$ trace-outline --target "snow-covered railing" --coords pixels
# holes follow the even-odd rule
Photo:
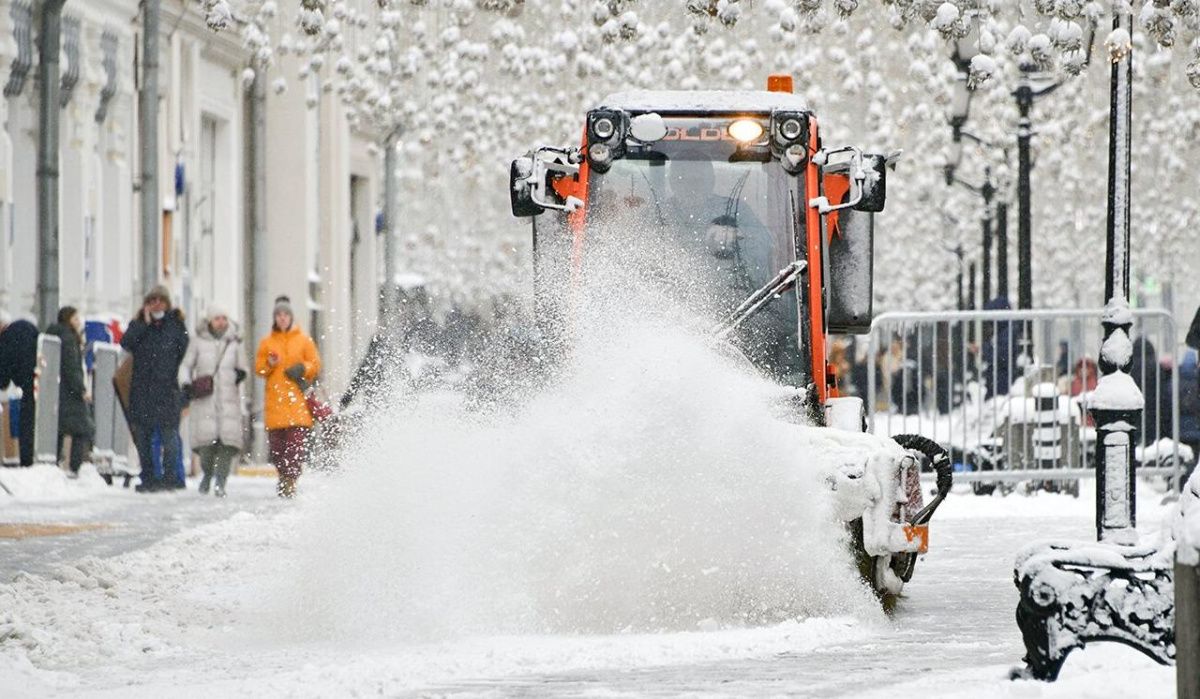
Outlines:
[[[857,361],[869,362],[864,381],[870,430],[878,434],[920,434],[940,442],[951,454],[958,482],[972,482],[977,491],[990,491],[998,483],[1035,480],[1074,491],[1078,479],[1095,475],[1092,462],[1096,433],[1088,413],[1089,401],[1097,385],[1102,309],[1047,309],[893,313],[881,314],[873,323],[867,353]],[[1179,442],[1178,386],[1158,363],[1161,355],[1173,356],[1177,346],[1174,320],[1166,310],[1133,310],[1133,378],[1147,398],[1136,449],[1139,474],[1177,476],[1195,459],[1192,450]],[[842,377],[843,394],[850,383]]]

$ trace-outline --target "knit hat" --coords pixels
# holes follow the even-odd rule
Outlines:
[[[285,295],[281,295],[275,299],[275,303],[273,313],[285,312],[294,317],[294,313],[292,307],[291,302],[289,297]]]
[[[220,316],[225,316],[228,320],[229,316],[223,307],[217,304],[212,304],[207,309],[205,318],[207,322],[211,322],[216,318]]]
[[[171,298],[169,289],[165,285],[159,284],[151,288],[146,294],[144,298],[144,302],[149,302],[155,299],[160,299],[170,306],[171,302]]]

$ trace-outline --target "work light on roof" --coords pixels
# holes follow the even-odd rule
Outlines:
[[[763,136],[764,130],[763,125],[758,121],[753,119],[738,119],[729,124],[728,131],[731,137],[737,141],[743,143],[752,143],[756,142]]]
[[[790,141],[798,139],[802,135],[803,129],[803,124],[799,119],[791,118],[783,121],[779,127],[779,133],[785,140]]]
[[[593,132],[597,138],[606,140],[612,137],[615,132],[615,123],[610,117],[600,117],[595,120],[593,124]]]

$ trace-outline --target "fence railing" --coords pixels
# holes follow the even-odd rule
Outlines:
[[[868,342],[866,403],[870,431],[882,434],[920,433],[950,449],[959,482],[989,483],[1025,480],[1069,481],[1094,476],[1090,461],[1096,434],[1086,404],[1100,374],[1096,360],[1101,343],[1101,309],[1087,310],[968,311],[949,312],[885,313],[875,319]],[[1161,310],[1138,310],[1134,312],[1132,374],[1147,400],[1138,434],[1138,473],[1182,476],[1190,450],[1179,442],[1179,384],[1159,362],[1160,355],[1175,356],[1177,331],[1171,314]]]

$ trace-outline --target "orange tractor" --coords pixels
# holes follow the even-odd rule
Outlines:
[[[686,269],[688,296],[701,298],[702,310],[714,319],[713,335],[733,346],[768,377],[796,388],[809,423],[863,433],[866,415],[860,398],[839,396],[838,379],[827,357],[830,334],[862,334],[871,329],[874,215],[885,207],[887,170],[896,158],[866,153],[852,146],[829,148],[822,143],[817,118],[791,90],[791,76],[771,76],[767,91],[633,91],[610,95],[588,112],[581,147],[540,147],[511,163],[510,193],[513,215],[533,219],[535,284],[541,299],[555,295],[540,287],[579,277],[606,244],[625,235],[615,248],[660,247],[670,262]],[[909,435],[887,440],[861,435],[858,455],[826,478],[852,531],[862,572],[885,600],[892,598],[911,575],[917,554],[928,547],[928,521],[951,487],[951,470],[945,452],[933,442]],[[936,472],[937,495],[924,505],[918,475],[922,468]],[[549,304],[539,303],[539,313],[563,313]]]

